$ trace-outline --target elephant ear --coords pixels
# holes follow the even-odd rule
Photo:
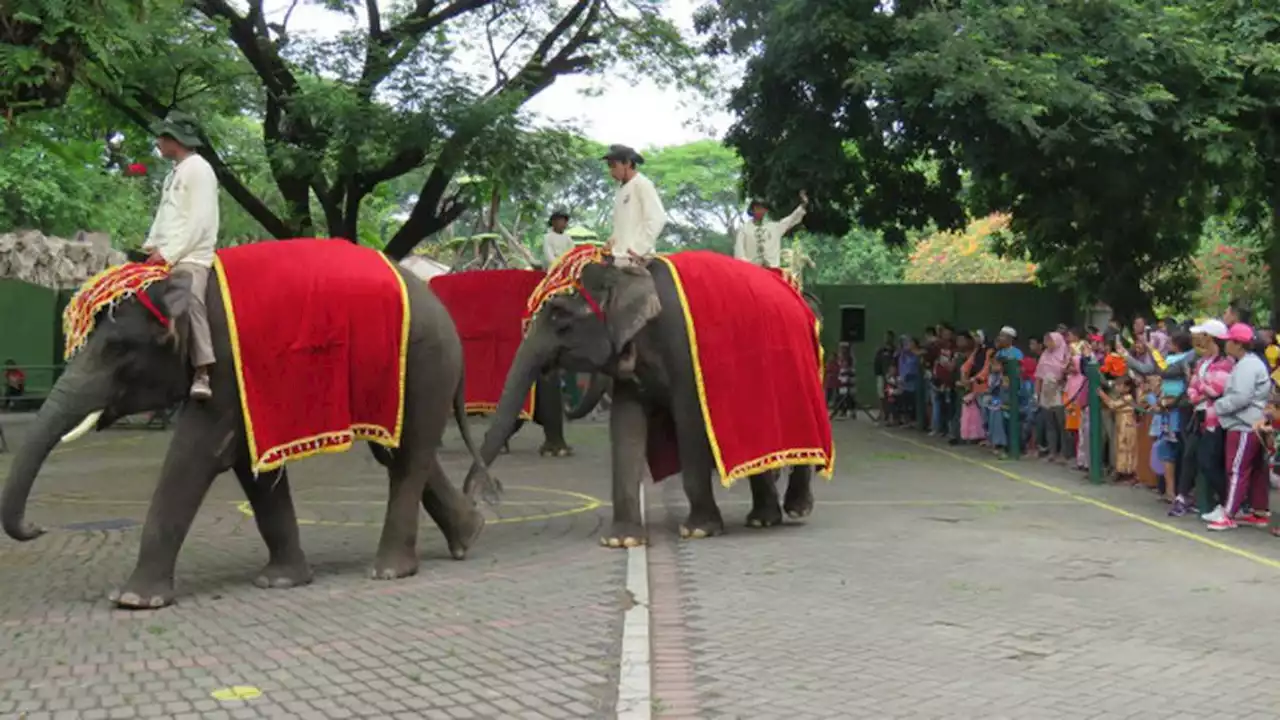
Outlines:
[[[619,351],[640,332],[646,324],[658,315],[661,308],[653,278],[644,268],[629,267],[621,270],[615,269],[616,280],[610,291],[605,312],[606,327],[615,351]]]

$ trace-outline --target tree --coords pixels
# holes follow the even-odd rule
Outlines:
[[[201,152],[211,162],[223,187],[272,237],[313,236],[316,214],[331,236],[359,238],[361,206],[379,185],[419,169],[426,170],[408,216],[384,248],[392,257],[403,257],[423,238],[452,223],[469,205],[453,178],[464,171],[482,173],[512,149],[485,141],[526,131],[519,108],[562,76],[624,67],[669,82],[696,83],[700,66],[672,24],[660,16],[656,0],[614,5],[606,0],[452,0],[416,0],[384,13],[375,1],[327,0],[324,5],[359,20],[360,27],[329,41],[290,32],[287,14],[280,23],[268,22],[262,0],[250,0],[239,6],[227,0],[192,0],[191,5],[167,0],[162,19],[153,14],[148,38],[138,44],[139,59],[108,63],[91,57],[84,81],[141,130],[177,106],[208,116],[244,114],[261,121],[261,142],[275,191],[264,196],[244,181],[216,136]],[[472,71],[462,57],[488,57],[488,73]],[[523,158],[508,158],[507,170]]]
[[[1214,217],[1208,222],[1195,259],[1195,267],[1199,285],[1188,306],[1201,314],[1217,315],[1232,301],[1238,301],[1256,312],[1264,309],[1269,310],[1270,286],[1270,269],[1265,260],[1269,239],[1265,228],[1259,233],[1240,218]]]
[[[805,234],[801,241],[805,252],[815,265],[808,278],[810,282],[818,284],[891,284],[902,282],[907,255],[901,247],[887,245],[879,234],[860,228],[854,228],[843,236],[837,237],[811,234]]]
[[[8,0],[0,6],[0,103],[0,111],[11,123],[16,115],[63,106],[86,63],[109,64],[132,54],[150,31],[145,22],[153,7],[151,0],[82,0],[71,2],[50,2],[46,0]]]
[[[1148,309],[1152,299],[1178,298],[1193,285],[1190,260],[1219,170],[1213,150],[1223,143],[1220,98],[1211,89],[1224,72],[1222,47],[1209,43],[1189,4],[1135,0],[1088,2],[949,3],[805,0],[784,4],[721,0],[705,8],[699,19],[711,53],[731,52],[750,57],[744,83],[735,91],[732,106],[739,117],[728,139],[744,158],[747,187],[768,194],[790,192],[793,184],[814,187],[817,225],[838,226],[849,216],[897,241],[931,222],[946,230],[962,226],[968,209],[976,215],[1009,212],[1012,232],[995,244],[996,251],[1038,263],[1044,281],[1073,286],[1087,296],[1104,298],[1123,316]]]
[[[931,234],[915,243],[909,257],[904,276],[905,281],[911,283],[1019,283],[1034,282],[1036,275],[1036,266],[1032,263],[999,257],[992,249],[992,240],[1009,226],[1010,217],[1002,214],[993,214],[973,221],[962,231],[942,231]]]
[[[667,240],[672,247],[703,247],[731,253],[733,238],[742,217],[743,205],[738,189],[742,163],[734,152],[716,140],[703,140],[650,150],[641,170],[653,180],[661,195],[669,218]]]

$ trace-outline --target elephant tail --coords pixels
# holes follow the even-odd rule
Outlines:
[[[485,502],[490,505],[498,504],[503,488],[501,482],[491,475],[473,440],[470,430],[465,405],[465,377],[460,377],[455,393],[453,404],[454,416],[464,442],[473,462],[464,482],[464,492],[468,498],[473,500],[477,489]]]

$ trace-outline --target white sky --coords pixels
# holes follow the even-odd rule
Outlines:
[[[698,99],[673,90],[663,90],[647,79],[632,85],[628,80],[614,75],[603,79],[578,76],[562,78],[527,104],[526,109],[555,121],[571,121],[576,123],[590,139],[606,144],[623,143],[640,149],[683,143],[711,137],[721,137],[731,124],[731,116],[721,111],[708,116],[697,112]],[[294,11],[288,25],[291,32],[305,31],[327,36],[363,23],[303,1]],[[695,7],[695,0],[668,0],[666,15],[692,37],[692,14]],[[267,15],[274,20],[281,19],[291,0],[265,0]],[[594,96],[583,96],[582,90],[603,86],[603,92]],[[391,0],[379,0],[379,6],[391,6]]]

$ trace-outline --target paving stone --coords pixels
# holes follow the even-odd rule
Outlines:
[[[607,716],[617,678],[599,659],[616,655],[623,611],[618,597],[625,577],[626,553],[608,552],[596,543],[608,506],[557,516],[584,504],[580,496],[608,494],[599,468],[608,464],[607,428],[599,423],[573,426],[574,458],[538,458],[539,428],[525,429],[493,470],[509,488],[497,508],[483,508],[491,522],[466,562],[452,561],[439,531],[424,512],[419,533],[420,572],[412,578],[385,583],[368,579],[386,505],[386,473],[365,450],[305,460],[289,468],[304,547],[316,573],[313,585],[286,591],[262,591],[251,584],[267,555],[253,520],[238,509],[244,495],[229,475],[216,481],[182,550],[177,569],[177,604],[158,611],[131,613],[114,610],[104,596],[129,575],[138,551],[141,526],[105,531],[69,530],[65,525],[122,518],[143,522],[168,440],[168,433],[113,429],[61,449],[45,464],[28,509],[28,517],[52,529],[40,539],[23,545],[0,539],[0,694],[0,719],[41,712],[79,718],[150,717],[183,718],[314,717],[318,718],[455,717],[472,705],[492,714],[518,667],[524,681],[555,690],[554,703],[591,710],[585,717]],[[449,432],[441,457],[446,473],[459,485],[471,463],[455,430]],[[251,685],[263,691],[259,699],[224,703],[211,698],[215,689]],[[10,444],[20,443],[25,428],[1,416]],[[1,473],[13,455],[0,455]]]

